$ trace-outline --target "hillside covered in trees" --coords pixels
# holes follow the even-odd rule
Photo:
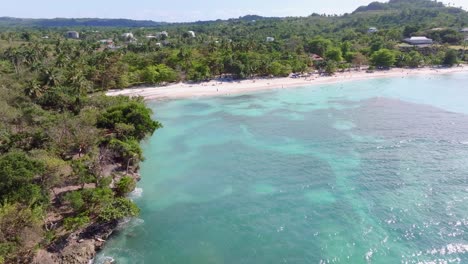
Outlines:
[[[0,27],[45,27],[151,27],[161,25],[166,23],[150,21],[133,20],[127,19],[110,19],[88,18],[71,19],[65,18],[43,19],[32,19],[22,18],[4,17],[0,17]]]
[[[220,77],[235,78],[286,76],[292,73],[317,72],[327,74],[369,66],[373,68],[434,66],[452,66],[468,59],[464,51],[468,37],[461,29],[468,27],[468,11],[427,0],[392,0],[387,3],[375,3],[359,8],[351,14],[337,15],[313,14],[307,17],[268,18],[256,16],[247,16],[236,19],[189,23],[162,24],[149,21],[65,19],[48,20],[0,19],[0,263],[29,262],[39,248],[58,253],[70,242],[71,235],[92,233],[102,225],[112,225],[122,218],[137,215],[138,209],[125,195],[135,187],[135,174],[143,157],[139,142],[162,126],[151,119],[152,114],[141,99],[103,96],[103,91],[141,85],[160,85],[181,81],[202,81]],[[434,45],[412,46],[401,42],[412,36],[426,36],[434,40]]]

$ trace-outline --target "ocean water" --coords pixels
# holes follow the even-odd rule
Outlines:
[[[97,264],[111,257],[119,264],[136,263],[206,264],[326,263],[468,263],[468,76],[464,74],[382,79],[210,98],[204,98],[150,103],[156,118],[165,125],[143,144],[146,159],[141,168],[143,178],[132,197],[142,209],[140,218],[127,220],[96,259]]]

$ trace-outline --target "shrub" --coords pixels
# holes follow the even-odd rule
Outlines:
[[[132,177],[126,176],[122,178],[121,179],[117,184],[116,187],[116,191],[118,195],[123,196],[129,193],[134,190],[136,186],[136,182],[135,181]]]
[[[131,201],[125,198],[116,198],[113,202],[107,205],[101,212],[99,216],[99,219],[104,222],[109,222],[114,220],[118,220],[127,217],[134,217],[138,215],[140,211],[138,207]]]
[[[90,222],[90,218],[87,216],[79,216],[75,217],[71,217],[65,218],[64,222],[64,226],[66,230],[71,231],[75,231],[85,226]]]

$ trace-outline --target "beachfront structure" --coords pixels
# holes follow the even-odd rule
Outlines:
[[[266,40],[266,42],[274,42],[275,40],[275,38],[271,37],[267,37]]]
[[[69,31],[66,33],[66,37],[72,39],[79,39],[80,36],[78,32],[76,31]]]
[[[378,32],[378,29],[375,27],[370,27],[367,32],[368,33],[374,33]]]
[[[193,31],[188,31],[187,33],[189,37],[195,38],[196,36],[195,32]]]
[[[415,36],[413,37],[404,39],[404,43],[405,42],[411,45],[431,45],[433,44],[433,40],[428,38],[424,36]]]

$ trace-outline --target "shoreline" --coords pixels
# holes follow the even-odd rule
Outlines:
[[[338,72],[332,76],[321,76],[317,74],[313,74],[307,77],[291,78],[292,77],[272,78],[258,78],[228,81],[212,80],[207,82],[195,83],[185,83],[181,82],[164,86],[142,87],[136,87],[119,90],[111,90],[105,93],[109,96],[116,96],[121,95],[133,97],[137,96],[141,96],[146,100],[161,100],[180,99],[215,96],[226,96],[261,91],[302,87],[329,84],[333,84],[354,81],[373,79],[396,77],[406,77],[420,75],[439,75],[464,72],[468,73],[468,69],[467,65],[462,65],[458,67],[446,68],[431,68],[427,67],[414,69],[395,68],[388,70],[379,70],[369,73],[363,70],[358,71]]]

